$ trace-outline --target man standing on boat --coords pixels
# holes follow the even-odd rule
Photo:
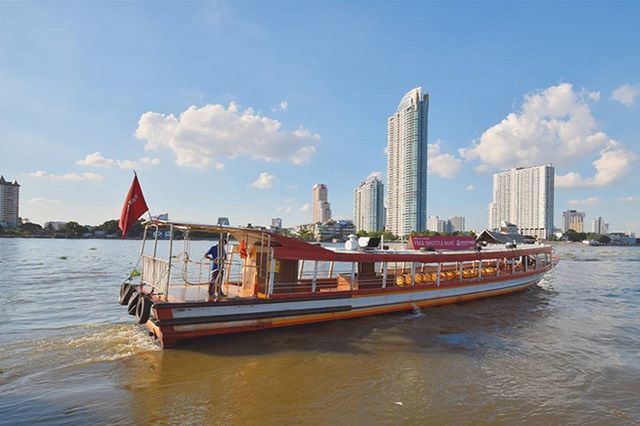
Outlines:
[[[224,246],[226,242],[224,238],[219,240],[218,244],[214,244],[204,255],[207,259],[211,260],[211,270],[209,290],[209,295],[217,297],[224,296],[221,290],[221,285],[224,273],[224,263],[226,254],[225,251]]]

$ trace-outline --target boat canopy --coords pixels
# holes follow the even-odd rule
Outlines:
[[[263,229],[192,223],[186,222],[152,219],[144,224],[184,231],[195,231],[224,234],[228,234],[238,241],[244,241],[248,245],[255,245],[268,247],[273,249],[273,256],[277,259],[300,260],[311,260],[345,262],[362,262],[366,263],[383,262],[449,262],[494,259],[497,255],[497,251],[507,252],[510,257],[521,256],[552,251],[549,246],[540,246],[524,248],[475,251],[438,252],[424,252],[413,250],[376,250],[358,251],[336,250],[328,249],[324,247]]]

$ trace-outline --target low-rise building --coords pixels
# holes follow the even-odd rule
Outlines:
[[[315,239],[318,241],[330,241],[334,239],[344,241],[348,238],[348,235],[357,233],[356,232],[355,226],[352,220],[331,220],[324,223],[316,223],[313,230]]]
[[[626,246],[631,245],[636,245],[636,239],[633,233],[626,234],[622,232],[615,232],[606,235],[610,238],[610,245],[622,245]]]

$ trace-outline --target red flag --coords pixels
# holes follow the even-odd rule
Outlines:
[[[149,210],[146,203],[136,174],[134,178],[123,206],[119,223],[119,227],[122,232],[122,237],[124,238],[131,227],[143,214]]]

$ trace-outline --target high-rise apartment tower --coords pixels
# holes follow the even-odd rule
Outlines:
[[[427,211],[427,160],[428,142],[427,135],[429,98],[427,93],[423,95],[422,88],[418,87],[408,92],[402,99],[395,113],[388,118],[387,153],[387,212],[386,229],[396,235],[406,235],[413,231],[422,231],[426,229]]]
[[[330,204],[328,201],[328,190],[326,184],[315,184],[313,187],[313,202],[312,206],[313,214],[313,223],[325,223],[331,219],[331,213]]]
[[[369,232],[382,231],[384,226],[384,186],[381,180],[376,176],[371,176],[364,180],[359,186],[354,189],[354,223],[357,231],[363,230]]]
[[[562,231],[565,232],[571,229],[579,233],[584,232],[584,223],[585,213],[574,210],[568,210],[563,213],[563,226]]]
[[[605,235],[609,233],[609,223],[605,223],[602,217],[598,217],[598,218],[593,220],[592,223],[592,232],[596,234]]]
[[[0,176],[0,227],[14,228],[18,226],[19,208],[19,192],[20,186],[16,180],[9,182],[5,180],[3,176]]]
[[[449,226],[449,232],[464,232],[465,230],[465,217],[463,216],[453,216],[448,219]]]
[[[539,166],[513,169],[493,175],[493,200],[489,205],[489,228],[495,230],[499,229],[502,221],[511,222],[517,226],[521,234],[546,239],[553,233],[554,183],[554,167],[550,165]]]

